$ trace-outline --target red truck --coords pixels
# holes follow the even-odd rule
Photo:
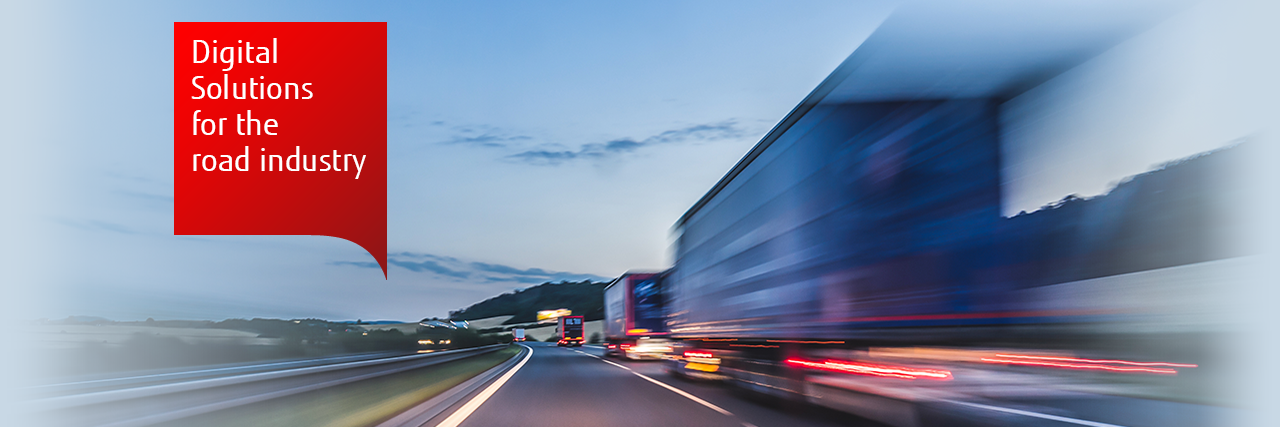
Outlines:
[[[559,337],[557,344],[559,346],[581,346],[584,342],[584,316],[566,316],[560,318],[557,327],[556,332]]]

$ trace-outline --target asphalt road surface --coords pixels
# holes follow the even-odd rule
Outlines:
[[[518,426],[662,426],[733,427],[884,426],[857,416],[807,404],[787,404],[749,393],[724,383],[688,380],[666,373],[664,362],[605,359],[601,347],[560,348],[549,343],[526,343],[533,351],[523,352],[497,370],[477,378],[475,386],[439,403],[423,402],[439,414],[390,425],[451,427]],[[164,372],[126,378],[88,380],[40,387],[34,392],[51,394],[27,403],[32,411],[58,414],[56,425],[138,425],[169,421],[181,425],[187,417],[289,395],[299,395],[331,385],[345,384],[465,357],[475,349],[405,356],[372,354],[205,369],[187,372]],[[1179,402],[1132,398],[1074,391],[1069,393],[1024,393],[1005,400],[982,403],[949,401],[917,407],[923,426],[1148,427],[1193,427],[1213,425],[1241,425],[1238,410]]]
[[[596,347],[561,348],[549,343],[527,343],[534,351],[526,363],[499,388],[461,422],[462,427],[517,425],[524,427],[631,426],[764,427],[879,426],[875,423],[850,415],[813,407],[789,410],[743,396],[728,387],[716,383],[684,381],[665,373],[661,361],[629,361],[602,358],[603,349]]]
[[[596,347],[562,348],[546,343],[527,343],[534,351],[523,363],[487,388],[488,395],[481,393],[437,426],[442,427],[477,427],[511,425],[527,427],[558,426],[672,426],[729,427],[884,426],[864,418],[806,404],[780,405],[721,383],[685,380],[666,373],[663,363],[655,361],[630,361],[603,357],[603,349]],[[924,426],[963,426],[986,425],[1064,427],[1071,426],[1108,427],[1173,427],[1219,425],[1241,414],[1225,408],[1183,403],[1081,393],[1072,396],[1030,397],[999,402],[1001,406],[961,403],[921,408]]]

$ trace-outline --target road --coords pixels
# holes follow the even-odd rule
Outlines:
[[[802,411],[789,411],[743,397],[727,387],[714,383],[683,381],[665,373],[661,363],[650,361],[627,361],[601,358],[603,350],[597,347],[561,348],[549,343],[527,343],[533,350],[532,356],[508,381],[461,422],[462,427],[517,425],[524,427],[630,426],[770,427],[880,426],[853,416],[817,408],[806,408]]]
[[[492,361],[508,360],[481,374],[447,392],[420,403],[402,402],[415,408],[379,410],[397,416],[373,415],[369,420],[382,419],[385,426],[472,427],[514,425],[525,427],[554,426],[697,426],[701,427],[838,426],[883,427],[878,423],[852,415],[810,405],[792,404],[787,408],[722,383],[684,380],[666,373],[663,362],[605,359],[601,347],[562,348],[546,343],[526,343],[530,350],[510,358],[505,353]],[[355,400],[334,410],[332,396],[362,396],[382,409],[401,395],[389,392],[387,399],[369,391],[370,379],[398,378],[395,386],[415,390],[438,379],[392,376],[496,351],[504,346],[413,355],[370,354],[152,374],[118,379],[81,381],[41,387],[33,392],[52,394],[25,403],[35,413],[56,414],[48,425],[253,425],[272,404],[301,409],[312,403],[312,410],[290,409],[275,414],[281,418],[329,409],[343,413],[364,411],[369,403]],[[1226,408],[1080,392],[1049,394],[1031,391],[1002,401],[935,403],[921,407],[921,426],[999,425],[1061,427],[1070,425],[1097,427],[1179,427],[1218,425],[1239,415]],[[315,425],[314,420],[271,418],[273,425]],[[379,393],[393,389],[391,383],[373,381]],[[340,425],[369,425],[367,420]],[[317,409],[312,402],[330,402]],[[348,395],[334,394],[342,387]]]
[[[665,372],[662,362],[606,359],[600,347],[562,348],[546,343],[527,343],[534,351],[504,382],[500,379],[489,386],[491,394],[480,393],[435,427],[479,427],[501,425],[519,425],[523,427],[560,426],[697,426],[701,427],[884,426],[870,420],[809,405],[785,409],[720,383],[682,380]],[[1121,427],[1218,425],[1239,415],[1225,408],[1085,393],[1067,395],[1031,396],[994,403],[1000,406],[956,402],[922,407],[922,424],[948,426],[997,425],[1061,427],[1068,426]]]

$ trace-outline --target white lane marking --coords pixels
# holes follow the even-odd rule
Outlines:
[[[651,378],[638,372],[630,371],[634,374],[644,379],[660,386],[689,399],[700,404],[727,416],[734,416],[732,413],[717,406],[672,386],[666,384]]]
[[[602,361],[611,365],[630,371],[634,372],[635,371],[628,367],[608,360],[600,359]]]
[[[598,356],[588,353],[576,350],[572,350],[579,353],[585,355],[599,359],[603,360]]]
[[[967,402],[948,400],[943,400],[947,402],[968,406],[995,411],[1051,420],[1074,424],[1095,427],[1125,427],[1118,425],[1077,419],[1016,409],[993,406]]]
[[[733,417],[735,415],[730,412],[713,404],[677,388],[659,381],[635,371],[628,367],[599,357],[594,355],[579,351],[573,350],[582,354],[596,358],[606,363],[626,370],[637,376],[702,405],[711,409],[724,415]]]
[[[452,414],[436,427],[457,427],[464,421],[514,375],[531,357],[533,353],[533,349],[520,343],[520,345],[528,350],[528,354],[515,366],[474,398]]]

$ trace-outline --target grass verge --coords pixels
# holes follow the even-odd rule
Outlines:
[[[372,426],[437,395],[509,359],[521,350],[517,345],[499,351],[405,372],[389,375],[219,411],[179,420],[163,425],[200,427],[215,426],[348,427]]]

